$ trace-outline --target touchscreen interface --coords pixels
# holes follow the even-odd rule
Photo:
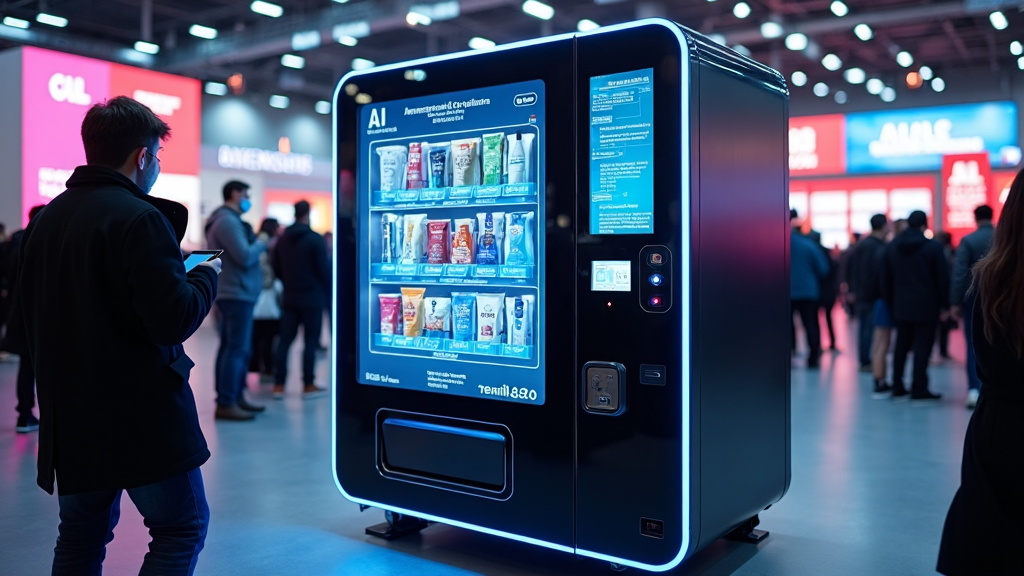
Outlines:
[[[357,183],[360,199],[358,235],[360,302],[357,375],[360,383],[506,401],[543,404],[544,232],[544,84],[540,80],[361,106],[359,131]]]

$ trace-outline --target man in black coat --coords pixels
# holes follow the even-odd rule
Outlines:
[[[913,350],[914,360],[911,400],[938,400],[942,395],[932,393],[928,388],[927,369],[941,311],[948,308],[949,286],[949,268],[940,243],[925,236],[927,217],[922,211],[913,211],[907,219],[908,228],[895,237],[886,249],[883,271],[883,296],[890,305],[896,322],[897,338],[894,354],[892,398],[904,400],[907,395],[903,379],[907,355]]]
[[[314,397],[324,395],[327,390],[314,384],[315,355],[318,348],[323,321],[323,313],[330,301],[332,288],[330,266],[327,258],[325,241],[322,236],[311,229],[309,224],[310,204],[303,199],[295,204],[295,223],[288,227],[277,243],[272,256],[272,262],[275,273],[284,285],[281,327],[275,365],[274,398],[283,398],[286,379],[288,354],[290,347],[297,335],[298,327],[302,324],[304,336],[303,369],[304,397]]]
[[[874,329],[873,317],[875,304],[881,296],[880,276],[885,250],[885,237],[888,232],[888,221],[884,214],[875,214],[871,219],[871,234],[862,238],[856,245],[850,258],[849,267],[849,285],[855,297],[855,305],[858,321],[858,355],[861,371],[871,371],[872,338]]]
[[[950,298],[951,312],[954,318],[962,318],[964,322],[963,330],[966,342],[966,366],[969,390],[966,404],[969,409],[974,409],[980,396],[981,381],[977,373],[976,357],[973,340],[973,310],[975,302],[975,293],[970,290],[973,279],[972,270],[975,264],[988,253],[993,241],[994,229],[992,221],[994,214],[993,209],[987,205],[980,205],[973,211],[977,225],[977,230],[963,237],[956,252],[952,277]]]
[[[147,196],[159,174],[160,142],[169,135],[169,127],[148,108],[127,97],[117,97],[89,109],[81,126],[87,165],[78,167],[67,183],[68,189],[52,201],[26,229],[21,257],[21,303],[30,357],[35,367],[40,408],[40,428],[37,484],[52,494],[56,477],[60,509],[60,523],[52,573],[97,573],[118,518],[121,493],[126,490],[144,518],[153,538],[141,574],[192,574],[205,538],[209,514],[199,467],[211,457],[199,423],[188,376],[193,365],[181,345],[201,324],[215,299],[220,261],[204,263],[186,274],[179,245],[188,217],[182,205]]]

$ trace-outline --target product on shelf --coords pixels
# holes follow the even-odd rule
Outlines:
[[[406,288],[401,288],[404,332],[404,336],[417,337],[422,335],[424,323],[424,308],[423,304],[426,288]]]
[[[523,295],[505,298],[507,343],[513,345],[532,345],[533,335],[533,313],[535,300],[533,295]]]
[[[402,294],[380,294],[379,299],[381,316],[380,327],[380,333],[384,335],[393,335],[398,333],[400,329],[402,316]]]
[[[467,186],[480,184],[479,164],[480,138],[466,138],[451,141],[451,161],[453,174],[452,181],[452,186]]]
[[[404,189],[404,179],[408,158],[408,152],[406,146],[400,145],[378,147],[377,152],[380,157],[380,189],[383,191],[390,191]]]
[[[502,257],[504,234],[505,214],[501,212],[489,212],[476,214],[478,234],[475,259],[477,264],[490,265],[498,265],[502,263]]]
[[[477,303],[477,335],[476,340],[482,342],[494,341],[501,342],[503,318],[504,293],[478,293],[476,297]]]
[[[534,265],[534,245],[533,240],[534,212],[513,212],[505,214],[505,265]]]
[[[472,341],[476,339],[477,325],[477,316],[476,309],[477,293],[451,292],[452,302],[452,320],[453,332],[452,339],[458,341]]]
[[[534,139],[534,134],[525,134],[519,132],[507,136],[507,182],[511,184],[529,183],[532,166],[532,147]]]
[[[474,255],[475,222],[473,218],[455,219],[455,228],[452,240],[451,263],[458,264],[472,264]]]
[[[426,179],[423,176],[423,150],[424,144],[418,143],[409,144],[408,160],[406,176],[406,188],[411,189],[416,189],[424,187]]]
[[[429,175],[429,188],[441,188],[447,186],[450,160],[450,142],[428,143]]]
[[[402,251],[401,238],[402,217],[393,213],[383,213],[381,220],[381,242],[382,246],[381,257],[381,262],[386,263],[396,263],[400,260]]]
[[[447,297],[427,297],[425,300],[425,314],[424,329],[427,336],[439,338],[448,338],[451,327],[451,311],[452,299]]]
[[[406,214],[402,220],[403,226],[401,264],[413,264],[423,262],[426,258],[427,245],[426,228],[425,223],[427,218],[427,214]]]
[[[483,145],[482,156],[483,175],[482,182],[485,185],[497,185],[502,183],[505,133],[503,133],[482,134],[482,141]]]
[[[429,220],[427,223],[427,263],[434,264],[444,264],[451,262],[450,246],[450,226],[451,224],[449,220]]]

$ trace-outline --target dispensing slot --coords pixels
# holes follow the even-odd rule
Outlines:
[[[404,418],[388,417],[381,423],[381,451],[380,458],[383,470],[388,473],[499,492],[505,489],[506,481],[506,437],[501,433],[443,425]]]

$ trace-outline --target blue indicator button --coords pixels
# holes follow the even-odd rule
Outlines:
[[[656,286],[660,286],[663,281],[663,276],[657,273],[653,273],[655,274],[650,275],[648,280],[651,285]]]

